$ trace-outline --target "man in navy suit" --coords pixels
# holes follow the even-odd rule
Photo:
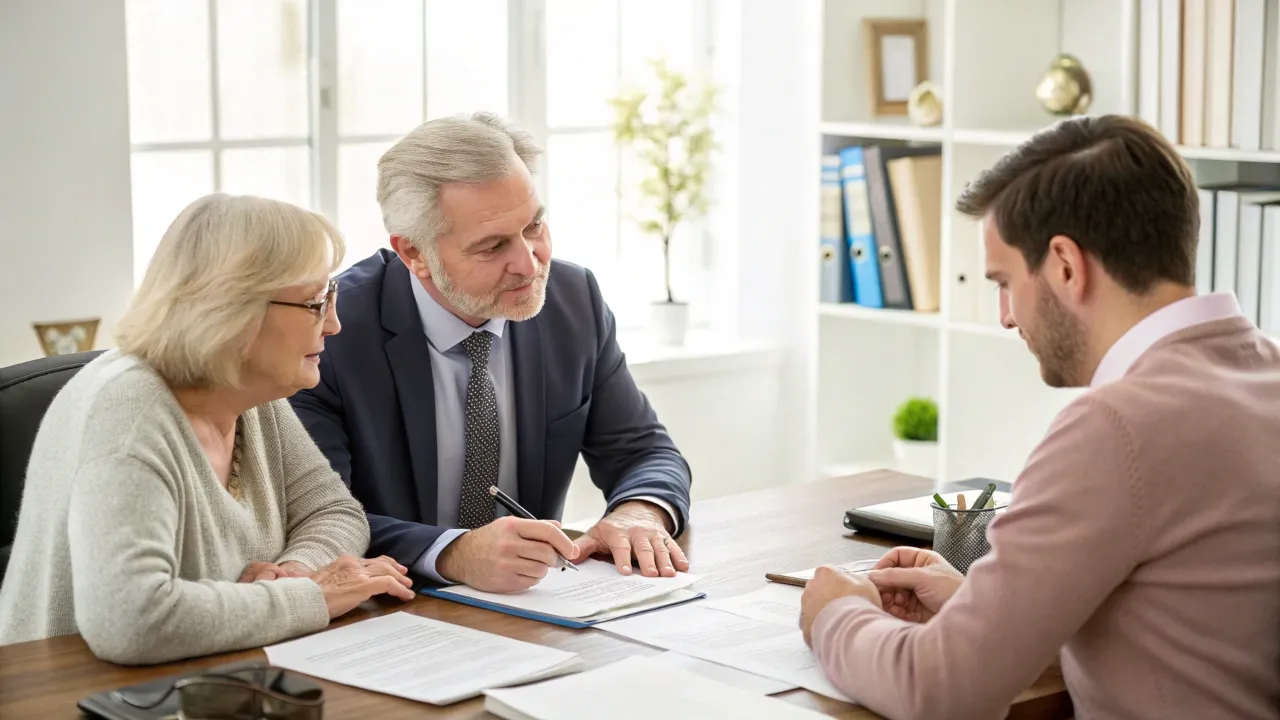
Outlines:
[[[390,555],[420,580],[463,584],[497,593],[530,588],[564,557],[578,562],[595,554],[610,556],[620,572],[670,576],[689,567],[675,540],[688,522],[691,471],[630,374],[617,341],[615,321],[590,271],[552,258],[550,232],[531,175],[539,150],[528,134],[490,114],[433,120],[412,131],[380,159],[377,194],[394,252],[382,249],[338,276],[340,333],[328,338],[320,362],[321,383],[290,400],[306,428],[365,509],[373,532],[369,555]],[[583,536],[571,542],[557,524],[579,453],[607,500],[607,513]],[[497,485],[539,520],[507,516],[488,493]]]

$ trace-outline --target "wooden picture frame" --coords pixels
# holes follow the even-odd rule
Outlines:
[[[94,348],[98,327],[100,322],[100,318],[85,318],[87,319],[49,322],[36,322],[32,324],[44,353],[48,356],[84,352]]]
[[[904,116],[908,114],[908,101],[911,91],[921,82],[928,78],[928,36],[927,21],[922,18],[864,18],[863,24],[868,70],[869,104],[872,115],[889,115]]]

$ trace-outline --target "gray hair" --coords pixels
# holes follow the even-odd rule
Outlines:
[[[382,155],[378,163],[377,198],[388,234],[405,238],[422,252],[433,250],[435,239],[449,228],[437,205],[441,187],[448,183],[483,184],[503,179],[513,171],[513,155],[522,161],[532,176],[541,150],[531,135],[516,124],[488,111],[429,120],[413,130]]]

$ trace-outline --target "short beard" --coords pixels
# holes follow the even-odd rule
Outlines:
[[[1080,387],[1084,385],[1080,377],[1084,365],[1086,334],[1083,324],[1062,305],[1044,282],[1040,280],[1036,305],[1036,331],[1026,336],[1029,347],[1040,363],[1042,380],[1049,386],[1055,388]]]
[[[533,276],[513,279],[488,296],[469,295],[461,290],[451,281],[435,247],[428,247],[423,252],[431,274],[431,280],[443,297],[457,310],[464,315],[485,319],[502,318],[512,321],[521,321],[531,319],[539,313],[544,305],[546,287],[551,264],[538,265]],[[519,305],[513,309],[503,307],[501,293],[523,287],[531,283],[535,286],[533,292]]]

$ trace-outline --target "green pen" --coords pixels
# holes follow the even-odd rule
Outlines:
[[[975,509],[986,508],[988,501],[993,499],[994,492],[996,491],[996,484],[993,482],[987,484],[975,502],[973,506]]]
[[[943,508],[950,509],[949,505],[938,493],[934,493],[933,497],[935,501],[939,506]]]

